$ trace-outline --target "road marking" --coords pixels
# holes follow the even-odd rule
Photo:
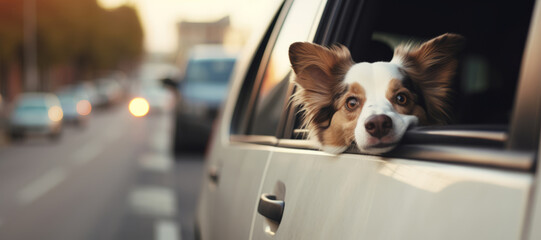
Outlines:
[[[94,144],[88,144],[74,153],[72,156],[73,161],[78,165],[83,165],[88,162],[94,159],[101,153],[103,149],[102,145],[101,145],[97,143],[92,143]]]
[[[142,156],[141,157],[139,162],[141,167],[147,170],[155,171],[160,172],[167,172],[171,169],[173,165],[172,163],[172,159],[166,155],[160,154],[146,154]]]
[[[55,187],[64,180],[67,176],[67,172],[64,168],[60,167],[56,167],[51,170],[25,187],[18,193],[18,198],[20,202],[24,204],[28,204],[32,202],[48,192]]]
[[[157,132],[152,136],[150,140],[150,144],[151,148],[159,152],[168,152],[169,146],[169,137],[171,137],[167,132],[163,131],[158,131],[160,132]]]
[[[165,220],[158,220],[155,224],[155,240],[181,240],[181,236],[180,232],[181,232],[180,226],[178,226],[176,222]]]
[[[116,141],[122,135],[123,127],[121,126],[112,126],[108,128],[104,135],[107,141],[110,142]]]
[[[135,212],[142,214],[150,215],[155,216],[163,216],[170,217],[176,215],[176,205],[177,203],[174,191],[168,188],[151,186],[147,186],[145,187],[140,187],[131,192],[129,199],[129,203]]]
[[[164,118],[163,120],[159,122],[156,126],[154,130],[154,133],[150,139],[150,146],[155,150],[164,152],[169,150],[170,142],[172,136],[171,133],[170,129],[167,123]]]

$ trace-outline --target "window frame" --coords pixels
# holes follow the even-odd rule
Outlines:
[[[269,40],[261,42],[258,51],[263,50],[262,58],[257,59],[257,55],[252,61],[248,71],[243,81],[240,92],[250,96],[239,96],[236,102],[231,123],[229,140],[233,142],[252,143],[264,145],[277,145],[278,139],[283,137],[284,130],[289,110],[289,98],[293,92],[294,88],[294,84],[290,83],[287,91],[283,109],[275,135],[256,135],[250,134],[251,122],[254,116],[254,112],[260,87],[274,48],[279,36],[284,23],[288,16],[294,0],[286,0],[278,14],[274,26],[269,27],[270,33]],[[317,24],[313,24],[309,39],[313,39],[320,27],[322,21],[321,17],[328,7],[335,2],[322,0],[320,8],[314,19],[320,20]],[[243,113],[242,110],[243,106],[245,108]],[[290,70],[289,76],[292,74]]]
[[[541,68],[536,67],[535,63],[541,62],[541,54],[528,54],[528,52],[541,53],[541,30],[532,28],[540,25],[532,15],[521,62],[517,85],[517,92],[515,97],[511,116],[507,131],[500,129],[493,129],[484,125],[467,126],[463,125],[451,125],[438,128],[424,127],[417,127],[407,132],[401,145],[395,150],[382,156],[384,158],[397,158],[462,164],[530,172],[534,171],[535,159],[538,150],[541,114],[541,81],[536,81],[541,75]],[[368,25],[367,21],[359,23],[375,1],[359,1],[357,6],[351,6],[352,1],[344,0],[339,0],[328,4],[331,13],[326,20],[327,25],[320,25],[314,42],[326,45],[335,42],[343,42],[346,46],[350,45],[356,28]],[[309,149],[318,150],[313,141],[290,139],[294,134],[293,126],[296,119],[296,113],[294,108],[290,106],[285,110],[288,114],[285,118],[283,137],[278,140],[277,147]],[[343,22],[352,12],[346,9],[356,9],[360,16],[353,16],[355,22],[346,27]],[[350,148],[347,153],[364,155],[354,148]],[[442,144],[428,144],[435,140]]]
[[[255,89],[259,89],[263,77],[264,71],[270,59],[271,53],[278,36],[279,31],[283,24],[293,2],[293,0],[285,0],[276,15],[266,31],[265,36],[259,44],[257,51],[251,62],[246,75],[245,75],[239,92],[239,96],[234,107],[232,119],[230,126],[230,141],[252,142],[248,136],[255,136],[247,134],[250,128],[250,121],[252,117],[256,98]],[[261,142],[264,144],[275,144],[277,139],[272,140],[267,136],[263,138],[252,139],[256,142]],[[241,94],[245,92],[245,96]]]

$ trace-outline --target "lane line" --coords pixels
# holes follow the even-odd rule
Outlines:
[[[22,189],[18,194],[18,200],[23,204],[28,204],[39,198],[54,188],[64,180],[67,178],[67,172],[65,168],[59,167],[55,167],[39,178],[35,180]]]
[[[173,165],[173,160],[169,157],[165,155],[161,154],[152,153],[149,153],[142,155],[139,160],[140,167],[146,170],[157,172],[165,173],[171,170]]]
[[[77,151],[72,155],[72,158],[75,164],[79,165],[83,165],[88,162],[94,159],[102,152],[103,148],[103,146],[96,142],[95,143],[89,144],[85,146]]]
[[[150,136],[149,140],[150,147],[154,150],[160,152],[168,152],[169,150],[171,138],[172,137],[171,132],[169,129],[167,122],[163,121],[162,121],[158,124],[157,124],[153,134]]]
[[[104,146],[113,143],[119,139],[123,134],[124,126],[120,125],[121,126],[110,125],[107,130],[101,133],[104,135],[104,139],[94,142],[87,144],[82,148],[74,153],[72,156],[74,163],[78,165],[82,165],[92,160],[96,159],[97,156],[104,151]]]
[[[123,126],[110,126],[104,134],[105,135],[105,139],[109,142],[111,142],[115,141],[119,138],[120,138],[123,132]]]
[[[180,235],[181,230],[180,226],[175,222],[167,220],[158,220],[155,224],[155,240],[181,240],[181,233]]]
[[[164,153],[168,152],[170,144],[169,140],[170,136],[171,135],[166,132],[161,131],[154,133],[150,139],[150,145],[152,149],[158,152],[162,152]]]
[[[129,196],[129,203],[133,210],[137,213],[147,215],[165,217],[171,217],[175,216],[177,211],[176,207],[177,203],[174,191],[170,189],[165,187],[151,186],[146,186],[142,187],[139,187],[132,191]]]

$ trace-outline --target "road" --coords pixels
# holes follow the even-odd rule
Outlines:
[[[60,140],[53,142],[46,138],[32,137],[21,142],[0,146],[0,239],[4,240],[49,239],[53,240],[104,239],[154,239],[158,240],[193,239],[193,217],[202,171],[202,155],[193,153],[181,156],[177,163],[170,155],[169,146],[171,119],[167,114],[152,114],[142,118],[134,118],[127,110],[127,103],[115,107],[95,112],[84,128],[66,127]]]

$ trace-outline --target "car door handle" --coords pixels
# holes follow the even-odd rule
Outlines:
[[[271,194],[266,194],[266,193],[261,195],[258,206],[258,213],[267,218],[278,223],[282,222],[281,221],[285,205],[285,202],[282,200],[277,200],[276,196]]]
[[[210,167],[208,170],[208,174],[211,181],[216,184],[218,182],[219,178],[218,169],[215,167]]]

